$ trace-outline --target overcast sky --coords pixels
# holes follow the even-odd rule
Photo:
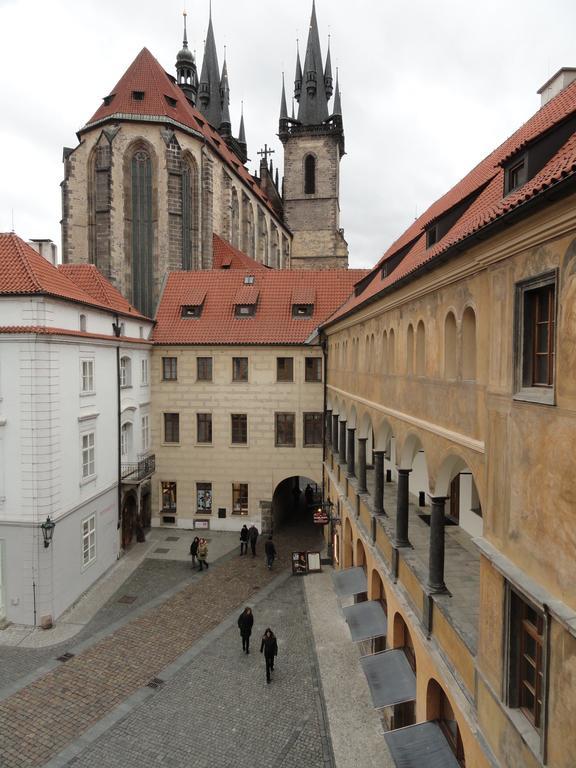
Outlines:
[[[392,241],[421,213],[539,108],[538,88],[561,66],[576,66],[576,3],[572,0],[401,0],[317,0],[317,12],[324,56],[330,32],[333,64],[339,66],[347,154],[341,162],[341,220],[350,249],[350,266],[372,266]],[[182,0],[0,0],[0,232],[12,229],[25,238],[50,237],[60,244],[60,192],[62,147],[77,145],[75,132],[89,119],[144,45],[172,75],[182,36]],[[236,134],[243,99],[251,171],[257,168],[257,151],[264,143],[273,144],[281,170],[282,148],[277,136],[282,70],[286,72],[287,92],[292,94],[297,36],[304,51],[312,0],[213,0],[213,21],[221,65],[226,44],[230,85],[233,128]],[[198,70],[208,21],[208,0],[187,0],[189,43],[198,53]]]

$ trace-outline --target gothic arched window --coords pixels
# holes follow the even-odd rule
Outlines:
[[[305,194],[314,194],[316,191],[316,158],[310,154],[306,156],[304,164],[304,190]]]
[[[144,314],[150,317],[153,315],[153,234],[152,209],[152,165],[150,156],[147,151],[140,149],[134,153],[131,163],[131,192],[132,236],[131,240],[132,288],[132,300],[135,306]]]
[[[231,194],[231,234],[230,241],[233,246],[237,248],[239,247],[239,220],[240,216],[239,207],[238,195],[234,187]]]
[[[181,190],[182,198],[182,270],[191,270],[197,267],[198,241],[198,183],[197,168],[193,159],[184,158],[182,164]]]

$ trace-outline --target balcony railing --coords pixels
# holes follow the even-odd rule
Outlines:
[[[151,476],[155,471],[155,455],[151,454],[144,457],[135,462],[126,462],[121,464],[121,477],[124,482],[139,482]]]

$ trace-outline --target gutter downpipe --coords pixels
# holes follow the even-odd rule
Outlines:
[[[323,356],[323,409],[322,432],[322,508],[325,509],[325,473],[326,451],[326,418],[327,396],[328,357],[326,336],[320,330],[320,340]],[[327,543],[327,558],[332,566],[334,565],[333,554],[333,529],[332,516],[330,512],[330,519],[329,540]]]
[[[117,492],[118,513],[117,524],[117,531],[121,528],[122,517],[121,502],[122,498],[121,481],[121,389],[120,366],[120,344],[117,342],[116,349],[117,409],[117,471],[118,475]],[[112,325],[114,336],[120,339],[121,327],[118,314],[116,315]]]

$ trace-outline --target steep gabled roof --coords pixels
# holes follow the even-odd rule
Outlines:
[[[255,274],[254,270],[235,269],[226,271],[212,270],[196,272],[173,272],[168,276],[158,310],[153,338],[156,345],[259,345],[280,345],[303,344],[315,330],[348,296],[355,282],[366,274],[366,270],[263,270]],[[191,290],[205,292],[201,317],[182,317],[182,309]],[[304,317],[293,317],[293,296],[305,293],[309,296],[312,289],[314,293],[313,315]],[[238,317],[235,313],[239,295],[244,298],[245,289],[249,289],[251,302],[256,294],[257,303],[254,315],[249,317]],[[253,276],[254,282],[246,285],[243,278]]]
[[[267,271],[269,268],[253,259],[214,233],[213,236],[213,269],[242,269],[256,271]]]
[[[0,295],[46,295],[103,309],[116,311],[122,314],[137,317],[144,317],[114,290],[98,272],[100,284],[98,291],[90,292],[97,279],[93,272],[97,272],[96,268],[88,265],[78,265],[81,269],[68,267],[56,267],[51,264],[24,241],[13,233],[0,233]],[[77,278],[80,273],[91,274],[90,280]]]
[[[79,131],[79,135],[105,122],[112,121],[147,119],[171,124],[176,127],[193,132],[205,139],[208,144],[230,168],[234,174],[240,178],[276,217],[270,201],[249,172],[240,162],[234,153],[229,149],[224,140],[201,113],[190,104],[182,90],[172,82],[159,63],[147,48],[143,48],[111,92],[85,126]]]
[[[510,194],[504,195],[506,163],[540,138],[576,114],[576,80],[546,104],[530,119],[415,221],[387,250],[365,280],[357,286],[355,292],[330,320],[332,322],[416,273],[425,266],[434,267],[433,262],[452,248],[489,226],[497,224],[499,220],[570,177],[576,178],[576,133],[572,134],[535,175]],[[426,230],[459,206],[465,209],[437,242],[427,248]]]

